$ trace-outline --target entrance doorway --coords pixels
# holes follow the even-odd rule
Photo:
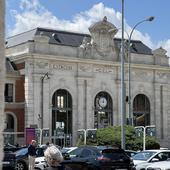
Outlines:
[[[133,113],[134,125],[137,126],[145,126],[150,125],[150,104],[149,100],[147,96],[143,94],[139,94],[134,98],[133,105]]]
[[[59,89],[53,94],[52,101],[52,142],[55,144],[63,147],[64,146],[71,146],[72,142],[72,98],[70,94],[67,90],[63,89]]]

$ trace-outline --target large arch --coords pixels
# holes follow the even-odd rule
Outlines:
[[[5,124],[4,133],[5,131],[4,136],[4,144],[5,144],[9,143],[14,145],[15,143],[16,145],[16,141],[17,135],[13,133],[16,132],[17,132],[17,119],[15,114],[11,112],[6,112],[5,115],[6,113]]]
[[[106,127],[110,125],[113,125],[113,108],[112,99],[110,95],[106,92],[104,91],[99,92],[95,97],[94,102],[94,128],[102,128]]]
[[[134,126],[145,126],[150,125],[150,102],[147,96],[143,94],[140,94],[136,95],[133,101],[133,116]]]
[[[52,97],[52,142],[60,146],[67,146],[71,145],[72,141],[72,97],[68,91],[64,89],[57,89],[59,90],[55,91]]]

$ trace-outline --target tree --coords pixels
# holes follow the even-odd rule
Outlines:
[[[97,131],[97,144],[100,145],[114,145],[121,146],[121,127],[119,126],[110,126],[105,128],[99,129]],[[143,136],[139,137],[137,137],[135,132],[135,128],[131,126],[125,126],[125,131],[126,137],[125,135],[126,141],[126,149],[131,150],[142,150],[143,148]],[[160,147],[158,142],[157,142],[155,138],[147,136],[146,139],[146,149],[157,149]]]

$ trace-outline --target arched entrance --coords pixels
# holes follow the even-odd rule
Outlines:
[[[139,94],[134,98],[133,105],[133,114],[134,122],[134,126],[145,126],[150,125],[150,104],[149,100],[147,96],[143,94]]]
[[[6,113],[5,126],[4,133],[5,131],[4,136],[4,144],[9,144],[7,143],[12,144],[14,145],[15,143],[15,137],[13,133],[14,131],[15,133],[15,120],[13,115],[9,113]]]
[[[108,93],[103,91],[101,92],[99,92],[96,96],[94,102],[95,109],[94,112],[94,128],[103,128],[113,124],[112,103],[112,99]]]
[[[72,98],[70,94],[67,90],[62,89],[58,89],[53,95],[52,100],[52,142],[60,146],[69,146],[71,145],[72,137]]]

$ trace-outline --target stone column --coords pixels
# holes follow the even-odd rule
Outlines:
[[[86,117],[85,113],[86,115],[85,110],[86,110],[85,107],[84,103],[85,99],[84,96],[85,98],[84,91],[84,79],[82,78],[78,78],[78,85],[77,89],[78,87],[77,93],[78,101],[77,99],[77,104],[78,110],[77,108],[78,114],[78,129],[84,129],[85,127]]]
[[[2,132],[4,128],[4,116],[5,118],[4,111],[4,90],[5,74],[5,51],[4,44],[5,44],[4,40],[5,34],[4,36],[5,32],[4,30],[5,26],[5,21],[3,20],[5,20],[4,16],[5,10],[5,2],[4,0],[0,0],[0,92],[1,90],[0,95],[0,118],[1,116],[0,123],[0,135],[1,133],[0,138],[0,160],[2,160],[3,156],[3,137]],[[2,165],[0,162],[0,169],[2,169]]]
[[[34,79],[32,75],[32,69],[31,65],[32,65],[31,61],[26,61],[25,66],[25,127],[29,127],[35,123],[34,120],[34,88],[33,83],[34,85]]]
[[[89,129],[94,128],[94,108],[93,110],[94,104],[94,98],[93,100],[91,93],[92,95],[92,80],[90,79],[88,79],[86,84],[86,90],[87,88],[86,93],[86,109],[87,107],[86,112],[86,128],[91,128]]]

